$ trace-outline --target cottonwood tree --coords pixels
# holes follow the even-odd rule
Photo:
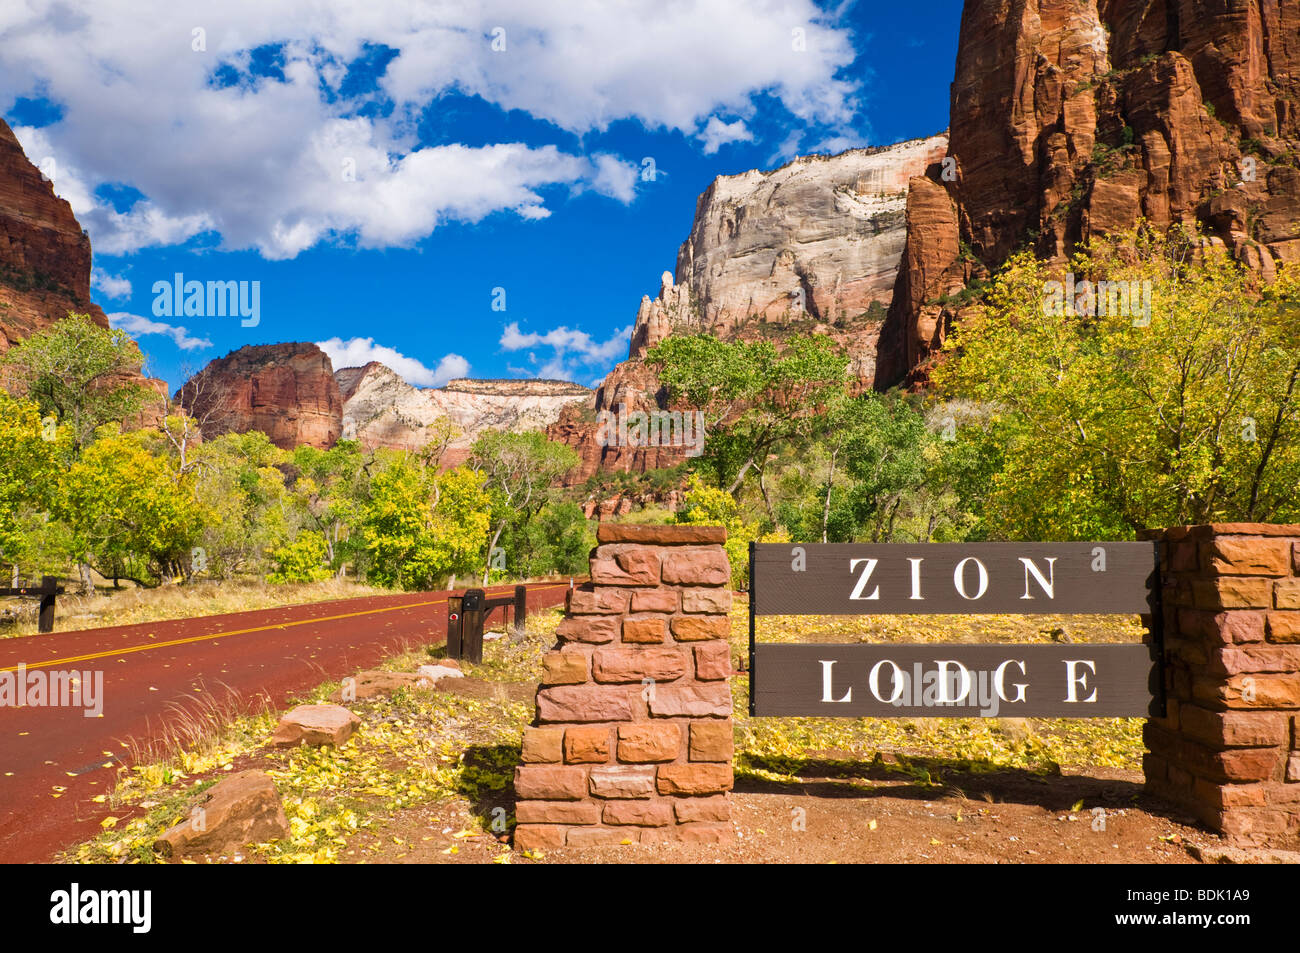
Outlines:
[[[97,428],[105,424],[123,422],[139,412],[152,392],[139,381],[143,358],[137,346],[123,330],[99,328],[87,315],[70,313],[68,317],[14,345],[0,359],[0,380],[12,395],[26,397],[37,404],[43,417],[54,416],[60,426],[69,427],[71,450],[75,456],[91,441]]]
[[[469,467],[484,477],[486,488],[494,499],[491,536],[483,569],[483,583],[487,582],[490,574],[492,553],[510,522],[531,520],[548,500],[550,486],[580,462],[577,454],[567,446],[550,441],[543,433],[535,431],[522,432],[488,431],[476,439],[467,462]]]
[[[1265,286],[1225,255],[1176,230],[1167,237],[1139,230],[1097,241],[1074,256],[1069,266],[1079,281],[1122,280],[1150,292],[1150,312],[1124,308],[1081,294],[1069,309],[1053,305],[1050,267],[1027,253],[1012,256],[996,278],[983,309],[963,321],[945,343],[946,358],[931,373],[941,393],[1003,407],[996,424],[1007,440],[1002,465],[991,481],[983,516],[993,536],[1042,539],[1121,538],[1143,527],[1236,521],[1296,521],[1300,514],[1300,274],[1292,267]]]
[[[828,336],[802,335],[789,338],[780,349],[769,340],[725,342],[707,335],[667,338],[647,353],[647,362],[657,367],[672,404],[702,413],[707,434],[701,461],[710,470],[718,485],[737,497],[748,474],[755,474],[770,520],[774,515],[766,475],[770,455],[808,440],[824,426],[824,415],[835,402],[843,399],[849,383],[847,361]]]

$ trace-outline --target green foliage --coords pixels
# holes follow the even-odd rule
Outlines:
[[[273,552],[272,557],[275,562],[275,568],[267,577],[268,582],[276,584],[317,582],[329,578],[331,574],[329,567],[325,564],[327,559],[327,549],[325,537],[320,532],[306,531],[299,534],[294,540],[284,543]]]
[[[285,490],[282,467],[288,454],[274,446],[266,435],[255,431],[242,434],[225,434],[203,443],[194,453],[196,464],[192,478],[203,524],[197,544],[203,549],[203,572],[222,578],[230,578],[241,572],[263,572],[266,552],[294,536],[302,521],[295,508],[293,499]]]
[[[736,497],[747,475],[754,471],[765,494],[764,476],[769,455],[807,439],[817,430],[826,407],[843,397],[848,385],[847,362],[830,339],[822,335],[792,336],[780,352],[772,341],[725,342],[708,335],[666,338],[648,353],[647,362],[660,368],[660,378],[675,403],[704,415],[707,438],[699,464],[710,472],[714,483]]]
[[[55,513],[70,529],[75,553],[86,563],[108,578],[129,578],[150,586],[187,571],[191,549],[201,530],[200,512],[187,481],[178,481],[163,460],[147,452],[143,435],[105,433],[83,450],[66,475],[54,506]]]
[[[1300,517],[1300,392],[1300,276],[1289,269],[1261,295],[1252,291],[1247,274],[1224,256],[1192,254],[1193,236],[1159,237],[1138,231],[1084,248],[1069,265],[1080,278],[1151,282],[1151,320],[1107,306],[1095,315],[1044,305],[1048,267],[1025,253],[1011,257],[998,277],[987,308],[960,326],[944,345],[949,355],[933,376],[942,393],[1001,407],[995,429],[1005,441],[1001,464],[992,477],[982,516],[984,530],[993,537],[1043,539],[1123,539],[1142,527],[1230,521],[1292,521]]]
[[[378,585],[406,589],[433,589],[446,575],[471,573],[481,557],[488,529],[491,500],[479,475],[463,467],[435,476],[414,460],[402,459],[376,475],[371,483],[370,498],[361,512],[361,538],[370,558],[368,577]]]
[[[129,336],[121,330],[100,328],[86,315],[70,314],[67,318],[11,347],[0,359],[0,377],[14,396],[24,396],[36,402],[42,415],[54,415],[60,424],[71,428],[71,447],[76,453],[89,442],[96,428],[109,423],[118,423],[138,412],[150,394],[141,384],[122,382],[139,374],[143,357]]]
[[[571,448],[548,440],[543,432],[532,431],[516,433],[500,431],[489,431],[479,436],[473,445],[467,465],[481,475],[491,500],[490,520],[491,536],[485,549],[483,572],[486,581],[488,570],[487,561],[510,525],[530,522],[549,500],[551,485],[579,463],[579,457]]]
[[[731,567],[731,584],[734,589],[745,589],[748,585],[748,549],[750,542],[781,542],[790,539],[786,533],[763,533],[758,522],[745,522],[741,517],[738,505],[730,494],[705,484],[698,475],[692,475],[681,508],[677,514],[677,523],[689,525],[723,526],[727,531],[725,548]]]
[[[533,518],[512,521],[503,535],[501,544],[505,551],[509,570],[517,577],[531,577],[555,573],[575,575],[587,572],[589,553],[595,543],[595,534],[581,507],[572,502],[553,502],[543,506]]]
[[[7,563],[24,561],[38,546],[39,528],[45,524],[41,514],[49,507],[60,476],[58,461],[60,448],[66,450],[70,435],[67,430],[57,431],[51,422],[43,424],[39,408],[34,402],[14,399],[0,392],[0,559]]]

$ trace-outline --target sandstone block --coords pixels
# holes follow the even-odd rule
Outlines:
[[[682,744],[682,732],[677,724],[642,724],[619,725],[617,752],[619,761],[634,763],[666,762],[675,760]]]
[[[689,759],[693,762],[730,762],[733,754],[733,728],[730,719],[723,721],[695,721],[690,726]]]
[[[730,582],[730,568],[725,552],[720,549],[711,547],[687,547],[666,553],[663,560],[662,578],[665,583],[698,586],[720,586]]]
[[[661,766],[658,770],[657,787],[660,794],[669,795],[688,795],[711,794],[729,791],[733,785],[733,770],[730,764],[670,764]]]
[[[361,722],[359,717],[347,709],[334,704],[299,705],[282,717],[269,743],[276,747],[293,747],[301,744],[314,745],[332,744],[340,745],[350,738]]]
[[[593,656],[593,674],[597,682],[608,683],[620,683],[639,682],[646,678],[659,682],[673,681],[682,677],[688,670],[688,657],[682,650],[674,647],[628,649],[611,647],[596,650]]]
[[[537,697],[538,720],[545,723],[570,722],[587,723],[591,722],[630,721],[633,715],[632,697],[628,689],[605,686],[588,685],[584,686],[564,686],[539,690]]]
[[[724,717],[732,714],[732,698],[729,685],[725,683],[703,685],[692,684],[657,686],[649,700],[649,710],[654,717]]]
[[[565,762],[570,763],[605,763],[609,760],[610,750],[610,728],[604,725],[592,725],[590,726],[572,726],[565,729],[564,746]]]
[[[590,772],[590,793],[597,797],[609,799],[630,799],[649,798],[654,794],[655,782],[655,768],[634,766],[606,766],[593,768]]]
[[[586,769],[575,767],[565,767],[542,765],[523,765],[515,768],[514,786],[518,800],[580,800],[585,796],[587,785]]]

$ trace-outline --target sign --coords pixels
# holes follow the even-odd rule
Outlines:
[[[1161,715],[1164,710],[1157,646],[1144,644],[969,644],[949,645],[756,643],[756,617],[774,615],[959,614],[1138,614],[1159,618],[1157,552],[1154,542],[1012,543],[866,545],[844,544],[750,544],[750,713],[755,716],[994,717],[1111,717]]]
[[[1045,613],[1150,613],[1151,582],[1155,569],[1155,542],[1015,543],[858,545],[854,544],[755,544],[752,554],[751,597],[758,615]]]
[[[753,668],[763,673],[752,687],[755,713],[768,716],[941,717],[1096,717],[1149,716],[1159,687],[1150,647],[1142,644],[934,644],[802,644],[758,643]]]

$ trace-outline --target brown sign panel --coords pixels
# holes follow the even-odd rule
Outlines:
[[[883,717],[1109,717],[1157,715],[1158,672],[1149,647],[1141,644],[1063,645],[1033,644],[805,644],[768,643],[755,645],[751,682],[751,714],[762,716]]]
[[[952,544],[758,544],[754,546],[751,592],[756,615],[1070,613],[1149,613],[1156,562],[1155,542],[1052,542]]]

